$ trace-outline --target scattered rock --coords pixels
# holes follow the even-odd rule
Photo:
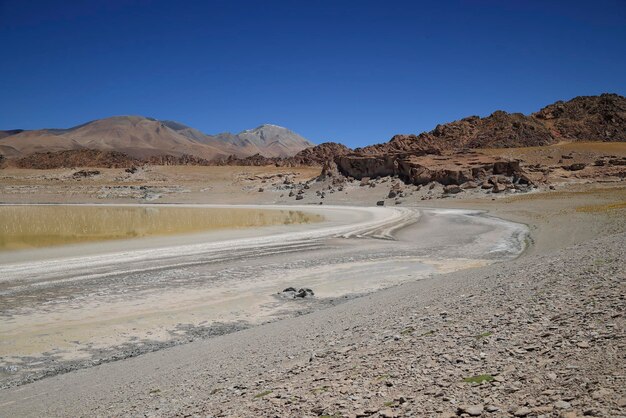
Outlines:
[[[585,168],[586,166],[586,164],[582,163],[575,163],[567,166],[563,166],[562,168],[570,171],[579,171]]]
[[[561,400],[562,401],[557,401],[554,405],[555,408],[560,409],[569,409],[571,408],[571,404],[568,402]]]
[[[398,417],[398,414],[396,413],[391,409],[382,409],[384,410],[380,410],[378,413],[381,418],[394,418]]]
[[[309,288],[301,288],[297,290],[293,287],[288,287],[281,292],[281,296],[294,299],[297,298],[306,298],[313,297],[314,295],[314,291]]]
[[[461,413],[466,413],[470,416],[481,416],[485,408],[481,405],[463,405],[458,407],[458,411]]]
[[[516,417],[525,417],[532,413],[532,412],[529,408],[525,407],[521,407],[515,410],[514,409],[513,415]]]
[[[457,185],[449,185],[444,187],[444,193],[451,194],[456,194],[461,192],[462,190],[463,189],[459,186]]]
[[[493,186],[492,193],[500,193],[505,191],[506,190],[506,186],[496,182]]]
[[[101,172],[98,170],[80,170],[75,172],[72,176],[75,178],[83,178],[92,177],[100,174]]]

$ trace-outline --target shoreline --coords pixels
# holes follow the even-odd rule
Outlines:
[[[315,213],[329,215],[326,223],[292,226],[295,231],[276,234],[274,228],[262,228],[270,235],[256,236],[258,231],[247,231],[248,238],[231,239],[203,244],[184,243],[189,237],[180,237],[179,245],[155,248],[148,250],[138,249],[95,256],[91,255],[34,262],[28,252],[29,264],[7,264],[0,266],[7,289],[3,291],[5,297],[27,293],[30,285],[59,292],[62,286],[78,287],[102,279],[107,280],[101,284],[110,292],[116,276],[124,277],[126,273],[153,271],[156,276],[161,270],[169,268],[167,264],[142,268],[165,257],[175,260],[173,272],[186,267],[182,254],[191,259],[187,266],[197,266],[199,257],[217,247],[236,253],[251,247],[266,259],[273,260],[260,252],[265,244],[273,251],[276,241],[293,252],[292,245],[308,240],[319,241],[318,248],[313,250],[311,260],[301,267],[279,264],[273,268],[290,278],[288,282],[267,285],[269,277],[260,270],[260,278],[253,282],[246,281],[246,293],[255,294],[254,299],[246,298],[245,306],[233,299],[229,306],[213,313],[218,316],[207,323],[185,323],[193,318],[188,315],[181,316],[177,325],[169,320],[170,326],[161,330],[157,341],[148,334],[125,330],[125,334],[138,336],[138,346],[126,337],[117,344],[122,350],[116,349],[112,339],[107,345],[86,346],[73,346],[72,351],[78,355],[93,353],[85,359],[61,353],[52,356],[58,364],[52,369],[32,370],[27,380],[8,380],[21,384],[38,378],[157,350],[181,343],[189,338],[195,340],[226,333],[325,308],[411,280],[422,280],[428,276],[491,263],[516,256],[524,245],[518,238],[526,233],[522,226],[486,216],[481,212],[443,209],[419,210],[388,208],[327,207],[315,209]],[[107,309],[126,313],[125,318],[140,306],[145,306],[133,322],[135,329],[139,328],[138,320],[145,321],[158,305],[161,318],[169,312],[170,317],[174,312],[167,307],[178,299],[190,307],[199,303],[195,301],[201,293],[209,300],[233,297],[229,290],[212,296],[205,284],[195,285],[193,292],[185,296],[184,287],[179,290],[166,282],[159,282],[153,302],[132,300],[127,304],[102,296],[100,302],[82,301],[79,293],[75,294],[72,310],[68,312],[68,320],[86,309],[84,315],[93,316],[101,304],[110,305]],[[420,241],[421,250],[414,248],[416,238],[425,234],[422,229],[458,229],[459,239],[466,233],[469,240],[475,230],[479,234],[470,240],[476,248],[465,255],[464,244],[457,244],[458,254],[450,252],[446,256],[438,255]],[[13,335],[19,328],[19,333],[10,338],[33,338],[24,333],[30,329],[51,314],[62,319],[63,315],[54,298],[45,302],[46,310],[29,308],[27,312],[15,301],[12,308],[5,307],[4,314],[20,321],[4,331],[6,335]],[[286,287],[291,283],[315,288],[317,298],[296,305],[264,296]],[[21,365],[25,358],[12,356],[3,348],[5,367],[23,368],[28,362]],[[388,239],[389,232],[396,229],[401,233],[408,231],[399,241]],[[67,330],[65,340],[84,340],[76,332]],[[336,259],[338,249],[348,244],[353,248],[342,257]],[[61,332],[57,325],[46,325],[46,333]],[[321,258],[315,254],[328,245],[331,252]],[[250,313],[223,316],[236,305],[238,311]],[[156,323],[156,318],[143,325],[149,331]],[[353,218],[357,210],[368,216]],[[308,247],[304,247],[300,257],[308,256]],[[346,224],[345,212],[350,214],[351,222]],[[492,239],[501,243],[499,248],[493,247]],[[196,309],[203,309],[207,302],[201,302]],[[123,270],[127,259],[131,270]],[[42,359],[35,355],[34,362],[42,363]],[[273,258],[281,264],[288,259]],[[72,245],[57,251],[73,250]],[[242,286],[236,281],[232,281],[230,286]],[[332,279],[338,274],[343,275],[341,280]],[[17,287],[9,287],[15,281],[21,284]],[[458,227],[446,224],[460,222]],[[133,290],[125,288],[122,295]],[[399,277],[391,278],[394,270]],[[111,333],[104,328],[100,333]],[[100,326],[92,320],[91,326]],[[441,245],[449,246],[446,239]],[[29,292],[24,297],[32,298]],[[65,350],[71,349],[64,344]]]

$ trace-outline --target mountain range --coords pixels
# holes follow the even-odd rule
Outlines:
[[[165,155],[177,156],[190,155],[208,160],[224,159],[230,156],[241,158],[258,154],[268,157],[289,157],[304,149],[315,145],[308,140],[284,127],[267,124],[235,134],[227,133],[208,135],[196,129],[174,121],[160,120],[138,116],[117,116],[93,121],[67,129],[13,130],[0,131],[0,153],[9,158],[18,158],[37,153],[77,150],[117,151],[139,159]]]
[[[268,124],[236,134],[226,133],[208,135],[196,129],[174,121],[154,119],[136,116],[120,116],[97,120],[68,129],[18,130],[0,131],[0,158],[25,160],[19,165],[25,167],[85,164],[96,158],[99,165],[109,157],[121,161],[126,154],[133,162],[142,161],[154,164],[207,164],[222,163],[234,165],[319,165],[343,155],[421,155],[468,149],[543,146],[563,142],[588,141],[626,141],[626,98],[622,95],[605,93],[597,96],[580,96],[567,101],[557,101],[529,115],[510,113],[499,110],[486,117],[472,116],[437,126],[433,130],[416,135],[396,135],[387,142],[352,150],[340,144],[327,143],[316,146],[311,142],[286,128]]]

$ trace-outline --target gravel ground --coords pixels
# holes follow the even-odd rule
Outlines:
[[[622,416],[626,413],[625,286],[626,234],[598,240],[551,255],[443,277],[428,283],[409,284],[371,298],[368,303],[355,302],[326,320],[330,322],[325,329],[308,334],[313,352],[307,361],[290,364],[283,362],[247,381],[229,381],[212,389],[214,393],[175,410],[182,415],[249,416],[481,416]]]
[[[337,416],[469,416],[626,417],[625,266],[626,223],[623,186],[598,184],[559,186],[555,192],[481,198],[461,196],[419,202],[417,195],[407,198],[406,204],[427,204],[432,207],[461,207],[489,210],[491,214],[529,225],[532,245],[521,259],[407,283],[313,313],[53,377],[0,392],[0,417],[39,416]],[[166,195],[162,200],[198,202],[210,201],[276,203],[275,192],[258,193],[257,186],[237,184],[205,191],[206,173],[198,173],[197,187],[191,193]],[[347,193],[328,194],[323,203],[372,205],[389,191],[381,185],[371,189],[356,186]],[[42,185],[48,196],[85,201],[84,195],[69,195]],[[23,199],[41,201],[41,195],[27,192]],[[6,201],[22,201],[19,197],[6,194]]]
[[[625,416],[626,398],[625,286],[626,234],[617,234],[545,255],[440,276],[391,288],[332,308],[227,335],[47,379],[0,393],[2,416],[454,416]]]

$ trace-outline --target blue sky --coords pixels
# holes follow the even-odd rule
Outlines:
[[[420,133],[441,123],[474,114],[485,116],[498,109],[528,113],[556,100],[608,92],[626,94],[626,1],[568,1],[256,1],[44,1],[0,0],[0,93],[0,129],[66,127],[111,115],[132,114],[180,121],[208,133],[237,132],[266,122],[286,126],[316,142],[337,141],[354,147],[387,140],[396,133]]]

